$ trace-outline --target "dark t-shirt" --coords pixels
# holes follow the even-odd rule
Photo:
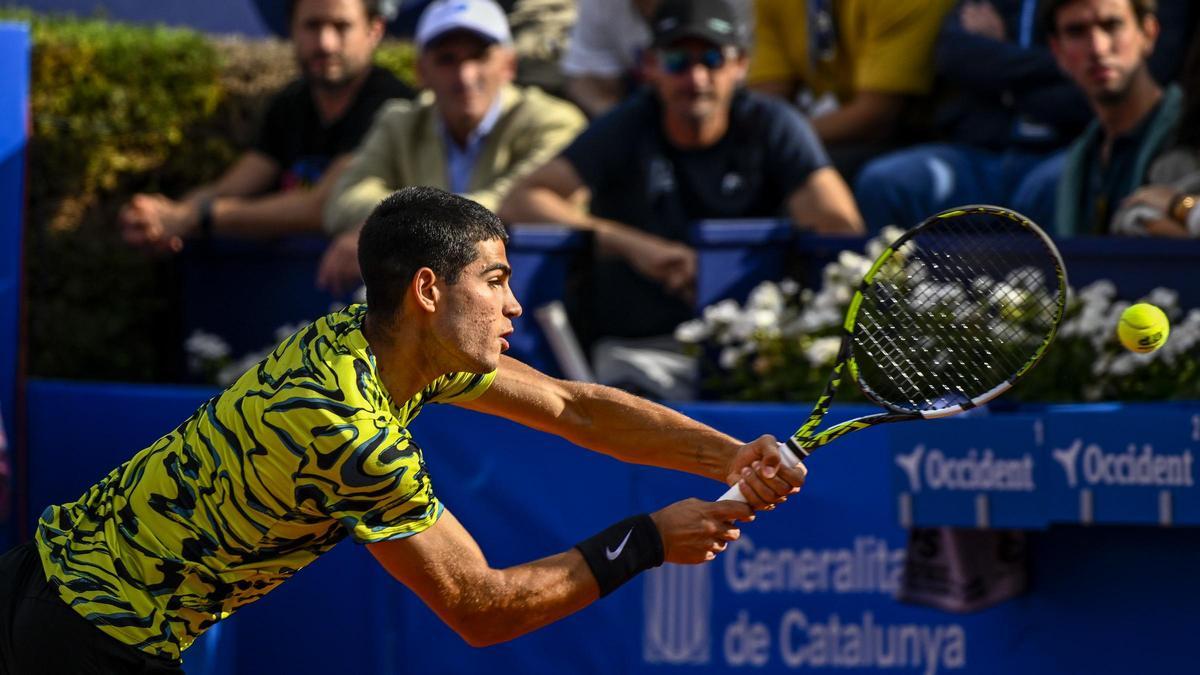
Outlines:
[[[282,169],[279,190],[315,184],[334,158],[353,151],[365,135],[381,105],[392,98],[413,98],[414,91],[385,69],[374,65],[355,100],[342,116],[327,126],[322,123],[315,105],[309,83],[302,78],[292,82],[272,98],[252,148],[276,160]]]
[[[1114,139],[1107,162],[1100,157],[1102,140],[1088,147],[1083,176],[1084,193],[1080,197],[1080,222],[1085,228],[1079,234],[1109,234],[1112,217],[1128,194],[1128,186],[1139,184],[1139,178],[1134,175],[1138,166],[1138,158],[1141,153],[1153,120],[1161,107],[1161,102],[1146,114],[1134,128]]]
[[[688,242],[690,223],[700,219],[783,217],[787,198],[805,183],[813,170],[829,165],[829,159],[811,127],[795,109],[775,99],[742,90],[732,101],[730,130],[716,145],[700,150],[680,150],[669,144],[661,129],[661,106],[653,93],[646,90],[594,122],[563,153],[592,193],[591,211],[594,216],[611,219],[674,241]],[[616,258],[598,259],[588,294],[579,303],[579,325],[586,339],[606,336],[637,337],[666,334],[693,315],[695,310]]]

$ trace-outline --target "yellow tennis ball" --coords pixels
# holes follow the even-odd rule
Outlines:
[[[1161,309],[1153,305],[1145,303],[1139,303],[1131,306],[1122,313],[1117,329],[1119,340],[1129,350],[1140,353],[1150,353],[1161,347],[1167,340],[1170,328],[1168,319]]]

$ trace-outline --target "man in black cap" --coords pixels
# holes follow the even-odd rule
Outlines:
[[[693,316],[696,253],[687,245],[689,224],[699,219],[789,217],[797,227],[823,233],[859,234],[864,226],[849,189],[833,168],[817,137],[803,117],[786,103],[741,89],[747,66],[745,27],[727,0],[666,0],[652,21],[653,43],[644,60],[651,88],[594,122],[565,151],[518,184],[503,203],[499,214],[509,222],[561,222],[594,233],[598,255],[589,313],[592,323],[579,325],[587,341],[600,337],[639,338],[670,334],[677,325]],[[590,213],[581,213],[575,206],[590,194]]]

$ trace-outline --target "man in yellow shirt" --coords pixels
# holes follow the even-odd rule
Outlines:
[[[844,177],[849,181],[860,164],[888,146],[897,129],[907,99],[929,93],[933,78],[933,45],[944,16],[954,4],[952,0],[757,0],[755,4],[755,34],[748,77],[750,88],[796,101],[812,116],[812,125]]]
[[[432,188],[414,186],[392,195],[374,210],[362,229],[361,264],[369,302],[326,316],[303,328],[181,424],[104,477],[75,502],[48,507],[40,517],[35,538],[0,557],[0,673],[147,673],[180,675],[180,654],[206,629],[260,598],[346,537],[362,545],[469,643],[478,646],[512,639],[580,610],[648,568],[667,562],[693,564],[711,560],[740,535],[735,522],[785,499],[803,484],[804,467],[784,467],[770,435],[745,444],[664,407],[600,385],[555,380],[502,355],[520,306],[510,290],[503,223],[476,202]],[[653,513],[629,517],[564,552],[503,570],[491,567],[474,539],[437,496],[424,456],[408,427],[425,403],[448,403],[513,420],[625,461],[682,470],[740,486],[750,503],[684,500]],[[480,438],[479,453],[506,452]],[[556,476],[549,479],[587,485],[586,477]]]

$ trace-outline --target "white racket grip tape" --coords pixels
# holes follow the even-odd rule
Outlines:
[[[782,460],[782,465],[792,467],[798,466],[802,462],[791,449],[784,443],[777,443]],[[744,503],[748,502],[740,489],[740,480],[739,483],[729,488],[717,501],[732,500]]]

